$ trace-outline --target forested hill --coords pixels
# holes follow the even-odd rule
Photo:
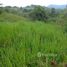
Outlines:
[[[67,8],[66,7],[66,5],[48,5],[49,8],[61,9]]]

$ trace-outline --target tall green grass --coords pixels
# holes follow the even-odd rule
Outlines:
[[[45,58],[46,57],[42,56],[39,61],[39,57],[37,55],[39,52],[44,54],[53,53],[57,54],[56,61],[59,62],[59,63],[67,60],[67,38],[62,29],[61,27],[60,29],[60,26],[53,24],[48,24],[40,22],[32,23],[30,22],[32,21],[23,21],[21,22],[12,23],[6,22],[1,23],[0,21],[0,67],[38,67],[42,66],[40,67],[45,67]],[[44,63],[44,65],[41,64]]]

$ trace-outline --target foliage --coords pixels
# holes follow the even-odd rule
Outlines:
[[[46,13],[47,13],[44,8],[40,6],[36,6],[31,12],[30,14],[30,18],[34,20],[45,21],[49,18],[48,17]]]
[[[44,55],[47,54],[52,54],[50,53],[57,54],[57,57],[49,57],[48,61],[49,59],[48,65],[51,65],[51,63],[54,59],[56,63],[57,61],[57,65],[61,64],[59,63],[63,64],[63,62],[67,61],[67,27],[66,23],[67,21],[66,16],[67,18],[66,14],[66,10],[61,10],[61,11],[58,15],[54,16],[54,13],[50,15],[50,13],[50,9],[45,9],[47,8],[43,9],[45,8],[40,6],[36,6],[32,5],[33,9],[29,10],[29,7],[28,6],[25,13],[24,8],[13,7],[9,7],[6,11],[6,7],[3,7],[4,11],[0,15],[0,67],[46,67],[46,57]],[[32,21],[27,18],[27,16],[28,18],[30,13],[32,15],[32,19],[37,20],[39,21]],[[43,56],[39,57],[38,54],[38,53],[42,53],[43,55]],[[54,21],[53,23],[53,19],[55,19],[57,23],[57,25]],[[64,27],[61,26],[61,23],[64,23]],[[46,22],[47,23],[43,23],[43,21],[47,21]],[[60,67],[62,66],[58,66],[56,67]],[[45,20],[49,20],[49,23],[48,21]],[[49,19],[50,19],[52,20],[50,21]],[[49,10],[48,12],[47,10],[48,10]],[[26,17],[23,17],[24,16]]]
[[[0,14],[2,14],[3,10],[2,6],[1,8],[0,6]]]
[[[56,16],[56,12],[55,8],[52,8],[51,11],[50,15],[51,17],[55,17]]]
[[[0,66],[3,67],[20,67],[18,66],[23,67],[30,67],[28,66],[35,67],[39,67],[39,66],[43,67],[45,66],[45,58],[43,55],[40,59],[37,54],[39,53],[37,52],[40,52],[44,54],[51,53],[55,53],[59,56],[56,57],[58,63],[65,61],[64,59],[67,59],[66,57],[67,55],[66,51],[67,47],[66,48],[67,44],[67,38],[63,32],[62,28],[60,28],[60,26],[52,24],[48,24],[44,23],[38,21],[34,23],[31,23],[31,21],[21,20],[23,21],[16,21],[16,23],[9,23],[13,21],[7,22],[4,21],[3,24],[1,21],[0,23]],[[3,20],[5,20],[4,18]],[[42,65],[43,63],[44,65]]]

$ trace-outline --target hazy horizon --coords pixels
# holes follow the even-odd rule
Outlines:
[[[55,5],[62,5],[67,4],[67,0],[61,0],[63,1],[59,0],[37,0],[39,1],[35,0],[25,0],[27,1],[23,0],[5,0],[7,1],[3,0],[0,0],[0,3],[2,3],[4,7],[5,6],[14,6],[23,7],[31,5],[36,5],[47,6],[52,4]]]

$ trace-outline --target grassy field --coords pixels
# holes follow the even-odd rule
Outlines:
[[[0,22],[0,67],[45,67],[46,63],[46,59],[45,54],[49,54],[54,53],[52,54],[57,54],[57,56],[55,57],[49,57],[49,60],[48,65],[50,65],[51,61],[54,60],[58,63],[56,64],[62,64],[64,61],[64,63],[67,62],[67,36],[64,32],[63,28],[61,26],[54,24],[39,22],[38,21],[34,22],[21,19],[20,21],[18,18],[18,21],[14,21],[14,23],[11,22],[13,21],[9,22],[11,20],[13,20],[13,18],[11,19],[10,17],[10,19],[8,22],[6,18],[5,21],[3,21],[4,19],[1,21]],[[38,53],[42,53],[44,55],[39,57],[38,57]],[[61,65],[58,67],[62,67]]]

